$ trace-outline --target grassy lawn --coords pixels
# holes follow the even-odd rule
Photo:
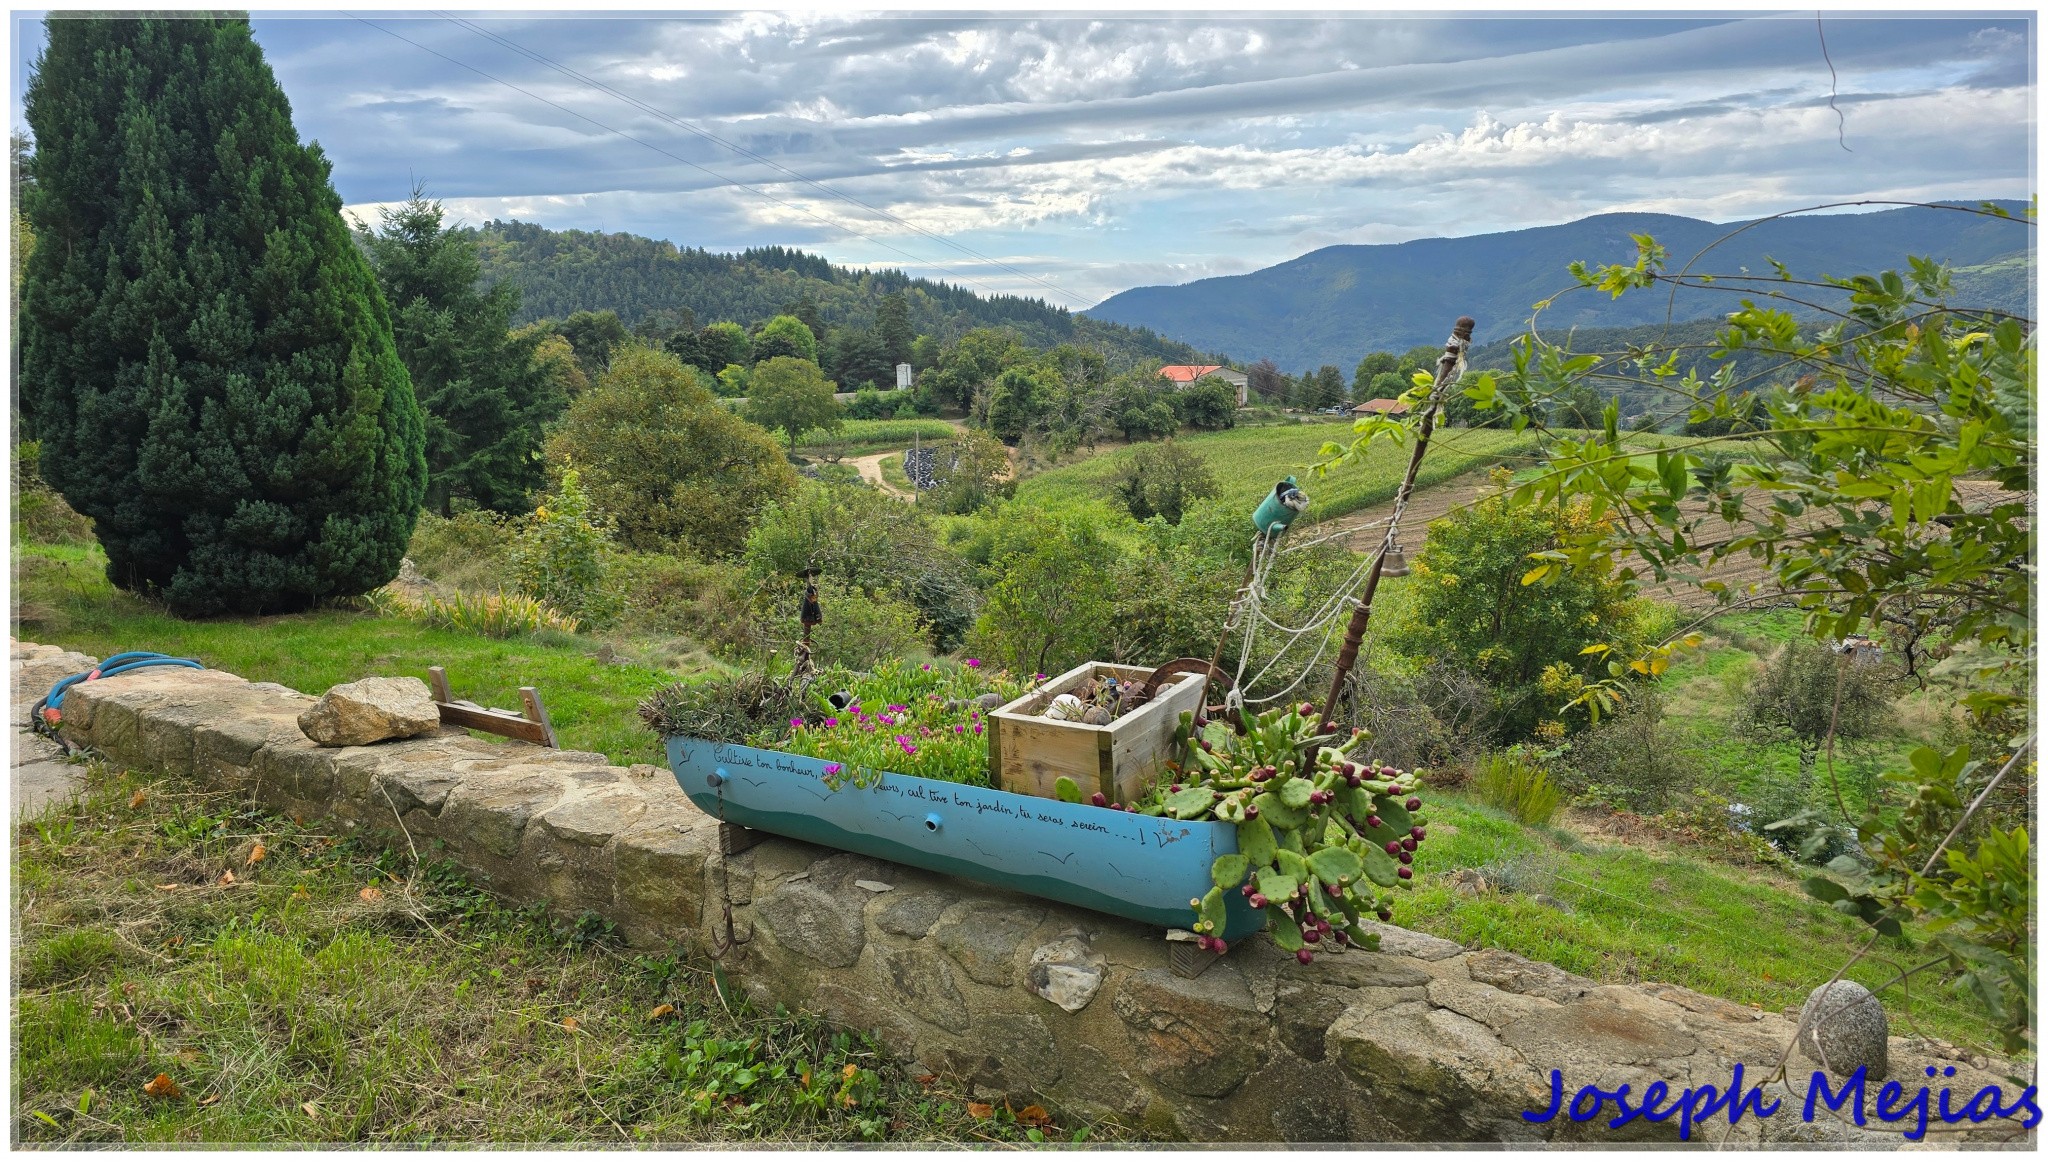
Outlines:
[[[100,549],[41,545],[16,545],[15,606],[19,636],[101,657],[128,650],[149,650],[188,657],[256,681],[273,681],[316,695],[339,683],[374,675],[424,677],[430,664],[446,667],[455,696],[491,706],[519,708],[518,686],[538,688],[564,748],[603,752],[615,763],[664,762],[655,737],[641,726],[634,709],[646,694],[676,677],[648,667],[600,661],[596,639],[558,635],[494,639],[341,609],[271,617],[190,621],[180,619],[107,583]]]
[[[1310,517],[1333,517],[1390,499],[1397,492],[1411,449],[1379,441],[1361,462],[1342,467],[1319,479],[1310,470],[1325,442],[1347,443],[1353,438],[1348,424],[1303,424],[1239,429],[1185,436],[1179,442],[1204,456],[1226,498],[1250,506],[1284,476],[1295,475],[1311,498]],[[1448,429],[1433,439],[1417,484],[1434,484],[1532,449],[1534,437],[1484,429]],[[1118,464],[1136,453],[1135,445],[1037,474],[1019,484],[1018,497],[1037,504],[1058,504],[1104,496],[1106,479]]]
[[[80,805],[56,805],[16,830],[13,1108],[15,1141],[41,1146],[272,1142],[588,1144],[1024,1140],[1027,1133],[1067,1140],[1074,1130],[1024,1127],[1000,1108],[975,1107],[901,1068],[869,1042],[784,1012],[757,1012],[703,964],[625,951],[599,922],[557,925],[535,911],[510,911],[432,863],[406,876],[395,857],[309,831],[198,787],[93,767]]]
[[[1589,844],[1557,829],[1524,827],[1501,812],[1449,792],[1430,793],[1430,839],[1417,851],[1418,888],[1397,905],[1396,922],[1463,943],[1506,949],[1603,982],[1663,981],[1771,1011],[1799,1005],[1867,940],[1867,927],[1806,897],[1792,872],[1739,868],[1712,860],[1630,846]],[[1896,1034],[1928,1034],[1996,1054],[1997,1033],[1975,1004],[1939,988],[1914,987],[1910,1001],[1896,984],[1882,995]],[[1847,975],[1873,989],[1928,956],[1886,941]],[[1442,874],[1464,867],[1483,868],[1489,880],[1514,889],[1460,896]],[[1536,893],[1566,903],[1568,912],[1534,901]]]

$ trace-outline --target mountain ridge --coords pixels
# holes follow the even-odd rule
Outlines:
[[[1230,355],[1241,362],[1269,358],[1291,373],[1329,362],[1345,369],[1371,350],[1397,351],[1440,340],[1459,314],[1478,318],[1482,333],[1498,337],[1524,327],[1535,302],[1573,286],[1568,263],[1634,262],[1634,234],[1651,234],[1669,253],[1667,269],[1678,270],[1700,250],[1719,241],[1699,270],[1771,276],[1770,258],[1781,260],[1798,277],[1841,276],[1904,268],[1908,253],[2001,272],[1978,280],[1969,288],[1997,300],[1980,304],[2026,313],[2031,296],[2032,236],[2021,201],[1998,201],[2012,219],[1922,205],[1854,214],[1803,214],[1768,220],[1747,229],[1748,220],[1720,223],[1648,211],[1601,214],[1561,224],[1484,234],[1326,247],[1248,274],[1217,276],[1175,286],[1131,288],[1082,313]],[[1638,294],[1616,301],[1592,291],[1564,296],[1543,317],[1544,328],[1633,326],[1671,318],[1696,318],[1734,307],[1731,296],[1705,290],[1678,295]]]

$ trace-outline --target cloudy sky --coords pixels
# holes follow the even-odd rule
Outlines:
[[[404,195],[415,178],[469,222],[510,216],[555,227],[629,231],[721,251],[774,243],[1082,308],[1125,288],[1257,269],[1333,243],[1377,243],[1550,224],[1609,210],[1659,210],[1725,221],[1838,199],[2028,197],[2034,192],[2034,30],[2027,15],[1849,16],[1786,15],[1415,18],[1333,13],[1269,17],[1046,14],[453,14],[257,12],[254,30],[292,103],[300,132],[326,148],[343,201],[362,213]],[[38,16],[15,14],[13,118],[42,34]]]

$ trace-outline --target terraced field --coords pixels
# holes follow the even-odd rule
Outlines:
[[[1227,498],[1249,508],[1281,478],[1294,475],[1311,498],[1309,519],[1331,519],[1392,499],[1408,463],[1409,449],[1380,441],[1361,462],[1339,467],[1320,479],[1311,472],[1326,442],[1346,443],[1353,438],[1348,423],[1327,423],[1240,429],[1182,437],[1181,444],[1203,456]],[[1535,443],[1532,436],[1482,429],[1450,429],[1432,443],[1419,483],[1427,486],[1504,462],[1516,467]],[[1107,477],[1138,450],[1131,446],[1031,476],[1019,485],[1018,496],[1032,503],[1054,505],[1107,496]]]

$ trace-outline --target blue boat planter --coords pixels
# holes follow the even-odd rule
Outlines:
[[[826,786],[824,761],[807,756],[685,737],[666,739],[669,762],[682,790],[698,807],[724,822],[980,882],[1170,929],[1186,929],[1194,918],[1189,902],[1210,890],[1213,859],[1237,851],[1235,825],[1214,821],[1181,821],[887,772],[869,786]],[[1227,892],[1224,940],[1234,941],[1265,927],[1265,917],[1236,892]]]

